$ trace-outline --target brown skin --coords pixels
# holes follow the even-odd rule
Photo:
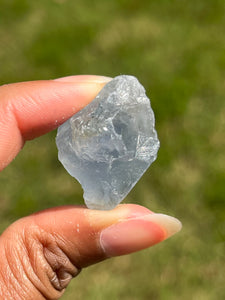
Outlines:
[[[136,218],[146,215],[153,214],[148,209],[137,205],[121,205],[110,211],[95,211],[83,207],[67,206],[46,210],[18,220],[6,229],[0,237],[0,299],[26,300],[31,299],[59,299],[72,278],[79,274],[80,270],[85,267],[103,260],[109,257],[133,252],[150,246],[161,241],[167,237],[166,231],[161,227],[151,222],[144,220],[137,221]],[[57,127],[72,115],[90,102],[106,83],[104,78],[96,76],[73,76],[57,80],[26,82],[0,86],[0,170],[4,169],[12,160],[22,148],[26,140],[35,138]],[[126,232],[130,233],[130,241],[114,246],[112,251],[107,252],[100,242],[100,236],[102,231],[112,225],[120,223],[125,224],[125,236],[129,236]],[[138,240],[134,240],[132,223],[135,218],[135,229],[140,230],[141,234],[137,234]],[[123,223],[127,220],[132,222]]]
[[[21,219],[12,224],[1,236],[0,241],[1,264],[0,275],[0,291],[1,299],[58,299],[63,294],[64,290],[72,278],[76,276],[82,268],[106,259],[107,255],[103,251],[99,244],[99,235],[102,229],[118,221],[118,218],[126,218],[140,215],[149,211],[146,208],[134,205],[120,205],[116,209],[106,212],[94,211],[81,207],[76,207],[70,206],[47,210]],[[76,226],[79,222],[79,233],[77,232]]]

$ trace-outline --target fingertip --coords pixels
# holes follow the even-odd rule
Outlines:
[[[70,78],[58,80],[47,80],[24,82],[5,85],[0,87],[0,113],[1,117],[0,124],[0,146],[1,150],[0,161],[0,170],[10,163],[22,147],[25,141],[35,138],[48,132],[56,128],[63,123],[73,115],[91,102],[110,79],[106,77],[86,75],[84,76],[71,76]]]
[[[112,80],[112,78],[110,77],[105,76],[91,75],[70,75],[72,76],[67,76],[55,79],[54,80],[54,81],[61,82],[70,82],[74,83],[83,82],[89,83],[87,82],[94,83],[100,83],[105,84]]]
[[[120,221],[106,228],[101,232],[100,239],[100,243],[104,252],[110,257],[115,256],[127,254],[141,250],[152,246],[168,238],[173,235],[177,232],[180,231],[182,226],[180,221],[173,217],[162,214],[158,214],[152,213],[148,214],[144,214],[133,218],[128,218]]]
[[[154,213],[154,214],[143,217],[143,219],[153,222],[161,227],[165,232],[165,238],[163,239],[166,239],[170,237],[178,232],[182,229],[182,223],[176,218],[168,215],[156,213]]]

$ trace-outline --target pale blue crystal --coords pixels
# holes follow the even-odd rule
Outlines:
[[[155,128],[155,118],[144,88],[135,77],[123,75],[115,78],[104,86],[104,87],[92,102],[59,127],[57,134],[56,141],[59,152],[59,159],[68,172],[80,182],[84,191],[84,199],[87,206],[92,209],[108,210],[113,208],[122,201],[147,169],[156,158],[159,147],[159,142]]]

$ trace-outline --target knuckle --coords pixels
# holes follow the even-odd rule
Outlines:
[[[45,231],[41,227],[36,227],[35,230],[32,230],[32,238],[31,240],[35,241],[36,246],[36,250],[35,251],[31,241],[30,246],[29,244],[29,237],[27,244],[28,253],[30,253],[29,258],[33,268],[35,268],[35,273],[42,282],[46,286],[48,291],[51,290],[51,295],[55,294],[58,295],[63,292],[73,277],[77,276],[80,271],[69,259],[68,255],[66,255],[57,242],[58,238],[54,235],[50,233]]]
[[[57,290],[61,291],[66,288],[69,283],[73,277],[77,276],[79,274],[80,270],[75,267],[70,261],[66,255],[63,252],[57,245],[50,245],[44,248],[44,255],[50,267],[48,274],[49,279],[53,287]]]
[[[13,294],[12,298],[8,297],[7,299],[34,299],[47,299],[52,300],[60,298],[71,279],[79,274],[80,270],[74,266],[74,265],[60,247],[57,242],[57,238],[53,235],[43,230],[35,224],[26,224],[26,222],[15,229],[16,224],[11,225],[12,229],[7,231],[7,243],[4,243],[5,262],[7,276],[6,277],[9,294]]]

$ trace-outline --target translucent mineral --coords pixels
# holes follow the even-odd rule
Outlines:
[[[122,75],[116,77],[104,86],[104,87],[92,102],[73,116],[58,128],[56,140],[57,146],[59,151],[58,155],[59,159],[69,174],[78,180],[82,186],[84,191],[83,197],[88,208],[94,209],[107,210],[111,209],[121,202],[156,158],[159,147],[159,142],[155,128],[155,118],[144,88],[135,77],[131,76]]]

